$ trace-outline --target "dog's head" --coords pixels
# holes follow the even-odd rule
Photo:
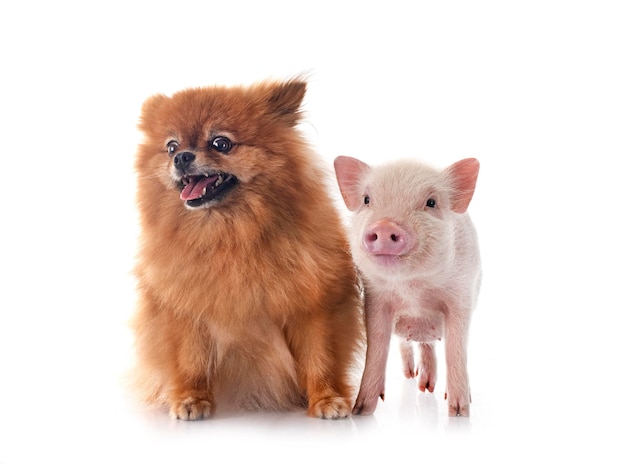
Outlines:
[[[137,156],[136,167],[141,181],[152,183],[152,195],[176,195],[188,209],[211,208],[222,204],[245,186],[254,182],[269,184],[273,182],[272,175],[285,167],[284,153],[290,153],[289,144],[298,143],[293,128],[300,119],[299,109],[306,90],[305,82],[297,80],[282,82],[265,82],[248,87],[214,87],[187,89],[176,93],[170,97],[159,94],[150,98],[144,103],[139,127],[146,136]],[[159,201],[159,198],[152,198],[145,201]]]

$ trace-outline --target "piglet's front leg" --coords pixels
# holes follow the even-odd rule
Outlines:
[[[360,388],[352,413],[358,415],[370,415],[375,411],[379,398],[384,399],[385,375],[392,329],[391,316],[383,304],[373,304],[366,291],[365,309],[367,340],[366,361]]]
[[[447,372],[447,387],[446,398],[448,402],[448,406],[449,416],[470,416],[470,395],[469,378],[467,368],[467,346],[469,323],[469,311],[465,312],[453,312],[446,317],[445,341],[445,348]]]

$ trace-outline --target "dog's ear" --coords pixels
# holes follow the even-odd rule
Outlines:
[[[270,113],[292,126],[296,124],[300,118],[300,109],[306,90],[306,82],[299,80],[292,80],[275,84],[270,87],[266,102]]]
[[[145,132],[148,129],[152,126],[158,112],[158,110],[168,98],[168,97],[162,94],[155,94],[147,99],[142,105],[141,114],[139,125],[139,129]]]
[[[147,99],[142,106],[142,114],[147,115],[157,110],[161,105],[168,97],[162,94],[155,94]]]

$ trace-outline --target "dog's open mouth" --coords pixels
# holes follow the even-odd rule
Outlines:
[[[186,202],[186,205],[193,208],[202,206],[213,200],[221,198],[226,192],[231,190],[238,182],[237,178],[231,174],[219,172],[200,175],[185,175],[180,180],[182,187],[180,195],[180,199]]]

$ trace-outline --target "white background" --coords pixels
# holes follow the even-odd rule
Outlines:
[[[225,458],[270,459],[282,462],[398,459],[407,462],[437,461],[564,462],[572,457],[595,462],[625,462],[624,272],[625,201],[623,158],[626,153],[626,12],[619,1],[327,2],[152,1],[130,2],[3,2],[0,8],[0,139],[2,150],[0,272],[0,462],[210,462]],[[264,78],[286,78],[304,72],[310,75],[303,129],[330,168],[335,155],[351,155],[372,163],[398,157],[414,157],[442,167],[470,155],[482,161],[478,185],[470,210],[480,234],[485,283],[471,333],[470,370],[473,400],[471,419],[447,418],[441,378],[434,395],[416,393],[416,384],[402,379],[395,343],[391,351],[386,398],[373,417],[331,421],[308,419],[303,413],[222,415],[201,423],[183,423],[143,410],[130,400],[121,379],[130,362],[132,337],[125,325],[135,309],[131,270],[136,236],[133,159],[139,136],[135,128],[142,102],[154,92],[169,93],[190,86],[251,83]]]

